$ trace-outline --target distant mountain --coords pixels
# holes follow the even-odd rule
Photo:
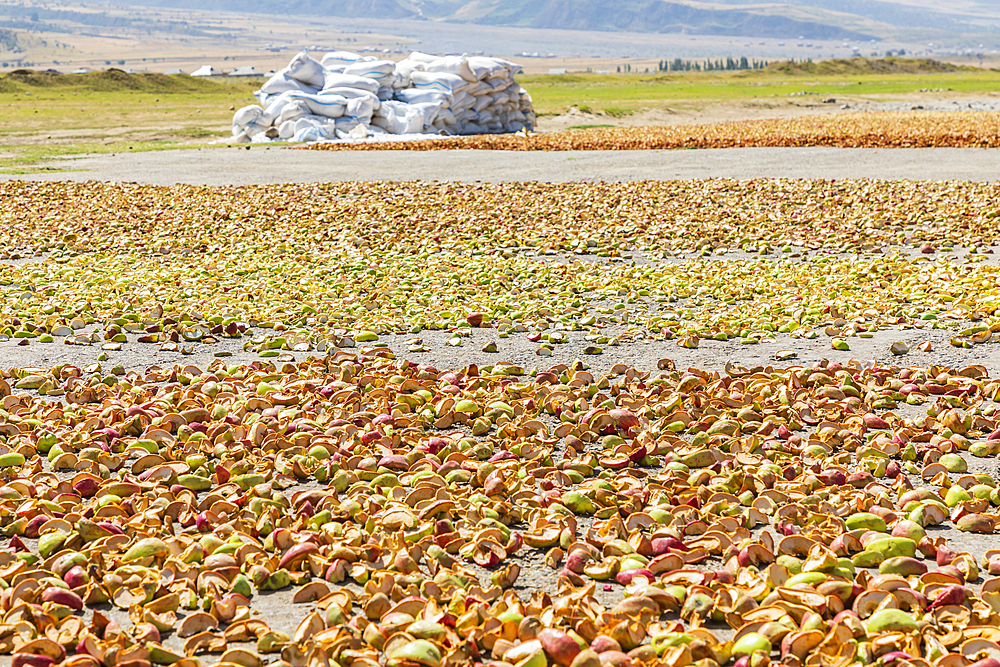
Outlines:
[[[995,4],[988,1],[956,3],[964,6],[959,9],[941,6],[949,3],[938,3],[934,10],[927,7],[928,3],[910,3],[905,0],[793,0],[770,5],[784,7],[792,11],[807,11],[811,8],[872,21],[899,28],[921,28],[959,32],[977,31],[984,22],[997,21]],[[763,6],[760,0],[716,0],[716,4],[750,8]]]
[[[520,27],[583,30],[643,32],[814,39],[863,39],[880,38],[897,28],[967,32],[984,31],[984,17],[992,15],[985,23],[998,19],[993,11],[959,13],[928,8],[916,0],[789,0],[783,2],[764,2],[749,0],[717,0],[711,3],[694,0],[271,0],[267,12],[311,16],[330,16],[351,18],[412,19]],[[250,0],[125,0],[135,4],[260,13],[263,6]]]
[[[473,3],[479,11],[468,8],[464,10],[472,21],[480,24],[588,30],[703,34],[766,37],[800,36],[810,39],[860,39],[868,36],[836,25],[758,13],[740,8],[724,9],[708,9],[677,2],[657,0],[524,0],[518,2],[492,0]]]

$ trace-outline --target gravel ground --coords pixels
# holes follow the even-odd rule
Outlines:
[[[843,363],[851,359],[903,366],[924,366],[939,364],[960,368],[973,363],[985,365],[994,377],[1000,372],[1000,343],[989,343],[966,351],[948,344],[953,332],[937,329],[880,330],[870,338],[847,338],[851,348],[848,352],[832,349],[829,336],[806,341],[778,333],[773,341],[765,339],[757,344],[743,344],[734,339],[729,341],[702,340],[698,349],[680,348],[673,340],[659,341],[641,337],[634,341],[602,346],[603,354],[587,356],[583,349],[594,344],[584,339],[584,332],[570,332],[567,343],[555,345],[551,357],[537,356],[538,343],[530,342],[522,332],[501,339],[493,328],[472,329],[460,348],[449,345],[452,334],[445,331],[425,331],[421,333],[383,336],[376,342],[363,344],[364,348],[387,346],[399,357],[445,369],[462,368],[470,364],[495,364],[503,360],[528,369],[535,367],[542,369],[581,358],[597,373],[607,372],[614,364],[623,363],[645,372],[656,372],[659,359],[670,358],[680,369],[695,368],[721,371],[726,361],[749,367],[757,365],[810,365],[824,359]],[[223,360],[228,364],[248,363],[261,358],[255,353],[242,351],[240,340],[224,339],[215,344],[187,343],[190,354],[160,350],[157,344],[125,343],[120,350],[102,350],[100,345],[82,346],[61,344],[57,338],[55,343],[33,343],[21,347],[13,340],[0,342],[0,363],[4,366],[33,366],[50,367],[60,364],[83,366],[96,362],[102,353],[108,357],[101,365],[109,369],[120,363],[127,370],[143,370],[151,366],[193,365],[203,368],[216,359],[215,353],[221,351],[232,353]],[[894,357],[888,347],[898,340],[911,345],[911,352],[903,357]],[[775,361],[775,352],[795,350],[798,358],[784,362]],[[408,342],[416,338],[422,339],[426,352],[408,352]],[[626,333],[627,327],[619,325],[604,330],[603,334],[614,337]],[[930,340],[934,349],[928,353],[916,351],[916,344]],[[497,344],[498,353],[486,353],[481,350],[489,341]],[[286,353],[301,361],[318,352]]]
[[[848,102],[841,106],[842,109],[850,109],[860,111],[918,111],[945,112],[974,111],[1000,111],[1000,99],[965,99],[943,100],[939,99],[925,100],[919,100],[905,101],[890,101],[882,102],[876,101]],[[947,91],[933,91],[937,92],[949,92]]]
[[[453,181],[532,181],[549,182],[661,180],[719,178],[812,178],[839,179],[856,178],[991,181],[1000,177],[1000,150],[943,148],[917,149],[761,148],[670,151],[580,151],[552,152],[466,151],[354,151],[336,152],[297,150],[273,146],[242,146],[74,157],[46,162],[46,168],[69,171],[20,176],[0,175],[1,179],[141,182],[156,185],[188,184],[217,186],[301,182],[442,180]]]

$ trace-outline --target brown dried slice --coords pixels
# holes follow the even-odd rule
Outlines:
[[[184,617],[177,628],[177,635],[182,638],[190,637],[200,633],[219,629],[219,621],[213,616],[205,612],[196,612]]]
[[[293,604],[302,604],[315,601],[324,597],[330,593],[330,588],[325,582],[319,581],[313,581],[297,590],[293,595],[292,600]]]
[[[215,633],[208,631],[204,631],[190,637],[185,641],[183,650],[186,655],[191,656],[204,652],[209,653],[221,653],[226,650],[227,642],[226,637],[220,633]]]
[[[238,621],[228,626],[224,632],[227,641],[236,642],[256,641],[262,635],[270,631],[268,624],[264,620],[253,619],[249,620]]]

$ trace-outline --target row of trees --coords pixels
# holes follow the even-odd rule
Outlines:
[[[732,70],[762,69],[768,66],[769,62],[765,60],[749,59],[744,56],[738,59],[730,57],[715,60],[709,59],[703,61],[697,60],[693,61],[676,58],[672,60],[661,60],[658,67],[658,71],[709,71]]]

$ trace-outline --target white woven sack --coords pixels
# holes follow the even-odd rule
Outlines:
[[[436,103],[449,108],[454,98],[450,94],[437,91],[424,91],[417,89],[406,89],[395,92],[395,99],[409,104],[430,103]]]
[[[379,82],[371,78],[367,77],[339,72],[327,72],[324,79],[323,90],[334,88],[354,88],[373,93],[377,92],[380,85]]]
[[[426,64],[425,69],[428,72],[435,72],[455,74],[461,77],[469,83],[476,83],[477,80],[468,63],[468,59],[464,56],[446,56],[435,60]]]
[[[421,52],[415,51],[409,54],[409,56],[404,60],[425,64],[433,62],[439,59],[439,57]]]
[[[465,79],[458,75],[444,72],[431,72],[415,71],[410,74],[410,79],[414,88],[421,90],[434,90],[454,94],[466,91],[470,85]]]
[[[319,62],[312,58],[305,52],[301,52],[293,58],[285,69],[288,75],[294,79],[300,82],[315,88],[322,88],[324,84],[325,71],[323,67]]]
[[[234,113],[232,123],[234,127],[243,127],[252,123],[258,122],[263,114],[263,109],[256,105],[250,105],[241,108]]]
[[[386,60],[374,60],[374,61],[354,63],[346,67],[343,71],[344,74],[360,76],[370,78],[380,82],[385,79],[391,76],[395,69],[395,62]]]
[[[329,70],[337,70],[342,71],[346,66],[363,60],[362,56],[356,53],[343,51],[336,51],[324,54],[320,61],[323,67]]]
[[[501,61],[497,59],[483,56],[470,56],[467,60],[470,69],[477,80],[484,80],[489,78],[507,76],[509,73],[507,66]]]
[[[260,91],[269,95],[274,95],[292,91],[296,91],[314,93],[318,91],[318,87],[308,85],[294,78],[288,73],[287,69],[283,69],[275,74],[261,86]]]

